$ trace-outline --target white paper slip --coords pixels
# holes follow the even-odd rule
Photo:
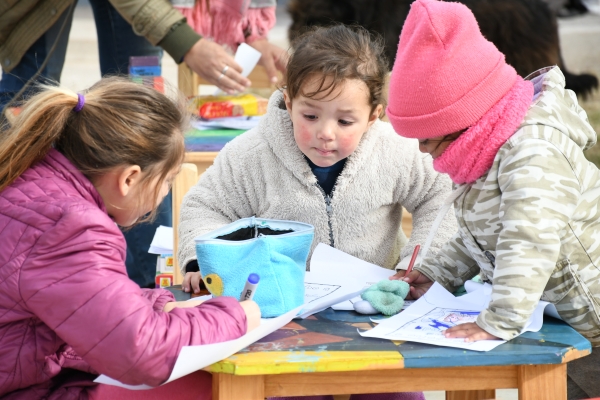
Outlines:
[[[262,54],[257,50],[245,43],[241,43],[238,47],[235,54],[234,59],[242,68],[241,76],[247,77],[254,68],[260,59]]]
[[[260,326],[241,337],[235,340],[213,344],[193,346],[184,346],[181,350],[170,377],[163,384],[167,383],[213,364],[230,356],[287,324],[299,311],[301,307],[298,307],[278,317],[269,319],[262,319]],[[115,380],[104,375],[100,375],[94,382],[123,387],[132,390],[140,390],[151,389],[152,387],[145,385],[139,385],[135,386],[123,384]]]
[[[241,116],[239,117],[235,117],[217,118],[208,120],[200,119],[196,119],[192,122],[192,126],[196,129],[200,130],[219,129],[224,128],[229,129],[248,130],[257,126],[261,116]]]
[[[174,245],[173,238],[173,227],[159,226],[157,229],[148,251],[149,253],[154,254],[172,254]]]
[[[238,47],[235,54],[234,59],[242,68],[241,76],[247,77],[254,68],[258,62],[262,54],[257,50],[245,43],[241,43]],[[223,93],[219,88],[215,93],[215,95],[219,95]]]

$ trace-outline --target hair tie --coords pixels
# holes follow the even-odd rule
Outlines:
[[[78,96],[78,100],[77,104],[73,109],[74,112],[80,112],[82,109],[85,103],[85,99],[83,94],[78,93],[77,96]]]

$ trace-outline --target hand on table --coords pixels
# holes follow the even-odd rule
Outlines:
[[[242,69],[240,65],[235,62],[233,57],[220,45],[204,38],[202,38],[185,54],[184,61],[191,69],[201,77],[210,83],[218,87],[229,94],[244,91],[252,82],[241,75]]]
[[[420,272],[416,270],[411,271],[407,276],[405,276],[406,272],[405,270],[399,270],[397,273],[389,278],[391,280],[402,280],[410,284],[410,290],[406,298],[408,300],[415,300],[419,298],[425,294],[429,288],[433,285],[433,281],[432,281]]]
[[[239,303],[246,315],[247,321],[247,331],[251,331],[260,325],[261,313],[259,306],[254,301],[248,300]],[[182,287],[185,292],[189,292],[191,287],[196,294],[200,291],[199,284],[201,277],[199,272],[190,272],[186,273]],[[187,301],[170,302],[165,305],[163,311],[168,312],[176,308],[188,308],[197,306],[203,303],[205,300],[191,300]]]
[[[481,328],[475,323],[464,323],[445,330],[442,334],[447,338],[465,338],[465,342],[472,342],[482,340],[499,340],[499,338],[492,335],[487,332]]]
[[[285,74],[287,63],[289,56],[286,50],[270,43],[265,39],[260,39],[248,44],[263,54],[262,55],[258,63],[264,67],[271,83],[275,84],[278,80],[277,75],[277,70]]]
[[[182,284],[182,288],[184,292],[188,293],[192,291],[197,294],[200,292],[200,287],[201,277],[200,272],[187,272],[184,277]]]

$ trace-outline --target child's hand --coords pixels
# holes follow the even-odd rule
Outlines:
[[[250,300],[240,302],[240,304],[246,314],[247,322],[247,332],[248,332],[256,328],[260,325],[261,312],[259,306],[254,301]]]
[[[406,270],[398,270],[395,274],[389,277],[389,280],[402,280],[404,277],[406,273]]]
[[[284,73],[286,72],[286,68],[289,57],[288,53],[283,49],[269,42],[265,39],[260,39],[249,43],[249,45],[259,51],[262,55],[258,63],[264,67],[271,83],[274,84],[278,82],[277,71]]]
[[[205,301],[203,300],[194,300],[192,301],[186,301],[170,302],[166,303],[162,310],[165,312],[169,312],[175,308],[190,308],[195,307],[199,305]]]
[[[191,289],[195,293],[200,293],[200,285],[201,277],[200,272],[186,272],[182,285],[183,292],[189,293]]]
[[[492,335],[487,332],[481,328],[475,323],[464,323],[445,330],[442,334],[447,338],[465,338],[465,342],[472,342],[482,340],[499,340],[499,338]]]
[[[433,281],[432,281],[419,271],[413,270],[408,275],[404,275],[406,271],[400,271],[389,279],[401,279],[410,284],[410,288],[409,293],[406,298],[408,300],[415,300],[419,298],[425,294],[433,284]]]

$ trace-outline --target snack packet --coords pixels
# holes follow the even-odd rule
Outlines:
[[[251,94],[243,94],[239,95],[209,96],[198,96],[191,99],[191,112],[202,118],[208,119],[241,116],[256,116],[265,114],[267,108],[268,100],[264,98]]]

